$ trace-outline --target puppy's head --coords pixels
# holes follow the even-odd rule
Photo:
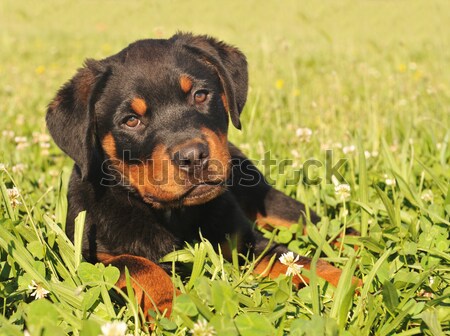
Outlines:
[[[117,54],[99,61],[88,60],[72,79],[61,88],[49,106],[46,119],[49,130],[58,146],[74,160],[83,179],[103,177],[103,181],[118,183],[128,188],[146,202],[158,207],[201,204],[210,200],[222,192],[230,171],[227,138],[228,119],[235,127],[240,128],[239,116],[247,98],[247,67],[245,56],[236,48],[206,36],[196,36],[180,33],[167,40],[143,40],[135,42]]]

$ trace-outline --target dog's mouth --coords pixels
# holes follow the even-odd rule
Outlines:
[[[190,187],[182,194],[172,199],[162,199],[150,194],[146,194],[143,198],[145,202],[150,204],[157,208],[165,208],[172,207],[189,206],[202,204],[207,202],[215,198],[225,191],[225,181],[207,181],[195,184]]]

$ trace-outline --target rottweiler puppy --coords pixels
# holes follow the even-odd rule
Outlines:
[[[257,168],[226,138],[230,119],[235,128],[241,128],[240,116],[247,97],[248,78],[246,57],[237,48],[207,36],[197,36],[179,32],[168,39],[150,39],[134,42],[118,53],[102,60],[89,60],[58,92],[48,108],[46,119],[49,130],[57,145],[75,161],[69,185],[68,200],[67,234],[73,240],[75,217],[83,210],[87,211],[83,241],[83,255],[88,261],[114,265],[123,270],[127,267],[134,281],[134,288],[144,312],[157,308],[170,314],[174,290],[168,271],[171,266],[158,263],[162,257],[189,242],[199,240],[199,232],[215,246],[220,246],[225,257],[230,258],[229,239],[233,239],[241,255],[257,256],[266,251],[254,271],[273,278],[286,271],[286,267],[277,258],[288,251],[285,246],[274,244],[268,247],[269,241],[253,227],[255,222],[261,226],[289,226],[304,218],[305,206],[271,187]],[[319,259],[316,273],[336,287],[342,271]],[[309,269],[311,259],[301,256],[297,263]],[[316,223],[320,218],[311,211],[310,220]],[[118,287],[126,286],[123,271]],[[301,286],[301,279],[296,275],[292,281]],[[275,264],[268,263],[275,254]]]

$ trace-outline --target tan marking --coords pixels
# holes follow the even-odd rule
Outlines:
[[[254,273],[262,275],[271,279],[275,279],[282,274],[286,274],[287,266],[276,260],[270,266],[271,256],[266,256],[255,266]],[[296,287],[301,287],[303,281],[298,276],[294,276],[292,280]],[[301,275],[306,283],[309,283],[309,279]]]
[[[111,133],[109,133],[102,139],[102,146],[105,152],[113,161],[112,163],[124,178],[139,194],[145,201],[158,209],[167,205],[179,205],[179,200],[192,186],[196,181],[185,172],[174,165],[169,155],[165,146],[161,144],[156,146],[153,151],[150,160],[136,164],[128,164],[118,157],[115,141]],[[214,162],[201,176],[202,180],[207,180],[211,182],[222,182],[227,179],[230,171],[229,166],[230,155],[228,151],[226,135],[218,135],[212,131],[205,128],[201,130],[209,147],[210,153],[210,162]],[[183,205],[192,205],[204,203],[218,196],[224,189],[216,186],[203,195],[201,193],[198,197],[184,198]]]
[[[166,311],[166,316],[170,316],[172,308],[172,303],[174,295],[180,294],[174,287],[170,277],[163,269],[151,261],[145,258],[126,254],[117,256],[111,256],[106,253],[99,253],[97,256],[102,263],[106,265],[112,265],[119,268],[121,272],[120,277],[115,286],[126,292],[126,279],[124,271],[126,266],[129,270],[132,281],[131,283],[134,290],[136,299],[139,303],[146,319],[151,321],[151,317],[148,314],[148,310],[157,310],[162,313]]]
[[[166,151],[165,146],[161,145],[156,146],[152,154],[152,159],[142,163],[130,165],[126,163],[121,159],[117,157],[115,142],[111,133],[107,133],[102,142],[102,146],[106,154],[112,159],[114,159],[113,163],[123,176],[136,190],[145,200],[151,202],[146,197],[150,195],[157,199],[164,201],[174,201],[188,190],[182,183],[177,183],[174,179],[175,176],[184,177],[182,171],[175,171],[176,169],[173,165]],[[159,206],[156,202],[154,205]]]
[[[287,266],[277,260],[271,265],[269,265],[272,256],[265,256],[256,266],[254,270],[255,273],[274,279],[282,274],[286,274]],[[321,278],[325,280],[335,287],[337,287],[339,282],[340,277],[342,274],[342,270],[338,269],[327,262],[319,259],[316,265],[316,274]],[[302,278],[295,276],[293,278],[293,282],[297,288],[302,287],[304,283],[309,284],[309,278],[301,274]],[[310,270],[311,266],[311,259],[305,257],[301,257],[297,264],[302,265],[306,270]],[[362,285],[362,281],[356,277],[352,277],[352,283],[359,287]]]
[[[114,255],[107,253],[97,253],[96,255],[97,261],[98,261],[105,264],[109,264],[109,260],[115,257]]]
[[[221,97],[222,101],[225,109],[228,114],[229,111],[229,106],[228,101],[225,94],[223,93],[222,92]]]
[[[108,156],[113,159],[116,159],[117,154],[116,153],[116,146],[112,133],[108,133],[103,139],[102,144],[103,149]]]
[[[181,77],[180,75],[180,80],[179,80],[181,88],[184,93],[189,93],[192,88],[193,84],[192,80],[187,76],[186,75],[182,75]]]
[[[209,147],[210,157],[209,161],[208,170],[204,172],[203,179],[211,181],[219,180],[224,181],[228,178],[230,171],[230,161],[231,157],[228,149],[228,145],[227,138],[226,134],[219,134],[207,128],[203,127],[202,126],[201,131],[207,142]]]
[[[284,227],[288,228],[294,224],[298,224],[281,218],[269,216],[263,216],[262,214],[258,213],[256,215],[256,222],[259,227],[272,231],[274,227]]]
[[[131,107],[135,113],[136,113],[141,116],[145,115],[145,114],[147,110],[147,105],[144,99],[136,97],[131,101]]]

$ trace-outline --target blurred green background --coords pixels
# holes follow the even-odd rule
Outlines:
[[[248,110],[244,119],[244,129],[250,129],[257,138],[263,136],[269,126],[303,125],[317,129],[326,140],[331,132],[341,139],[347,132],[368,126],[379,137],[380,128],[389,128],[395,118],[420,121],[431,119],[441,124],[449,121],[448,104],[441,104],[438,111],[413,109],[405,114],[385,109],[394,102],[404,109],[410,99],[416,99],[419,91],[442,95],[434,104],[443,102],[442,93],[448,102],[450,82],[448,67],[450,63],[450,1],[226,1],[16,1],[2,0],[0,4],[0,110],[2,117],[0,128],[8,128],[21,113],[26,113],[25,122],[44,129],[43,118],[46,106],[59,86],[68,79],[87,57],[102,58],[118,51],[134,40],[144,38],[167,38],[179,30],[212,35],[238,46],[248,56],[251,85],[249,102],[257,100],[256,113],[251,121]],[[241,134],[235,136],[237,141],[252,142],[252,139]],[[271,120],[264,118],[253,126],[254,118],[267,115]],[[272,131],[283,140],[284,129]],[[280,107],[287,102],[288,108],[281,112]],[[279,103],[280,91],[286,101]],[[263,112],[257,109],[264,105]]]
[[[211,35],[239,47],[248,57],[250,80],[249,98],[242,117],[243,131],[230,130],[230,139],[239,145],[250,158],[258,160],[270,149],[273,159],[294,159],[285,175],[273,170],[276,187],[314,209],[325,219],[319,229],[305,236],[297,226],[282,230],[276,238],[296,253],[312,256],[325,237],[331,242],[347,224],[368,235],[363,242],[356,238],[340,254],[327,243],[321,252],[338,266],[350,269],[349,256],[358,255],[356,275],[365,282],[362,295],[354,298],[345,286],[322,298],[308,287],[295,294],[277,296],[289,285],[282,279],[255,295],[247,284],[237,277],[222,290],[223,281],[206,280],[230,301],[243,309],[236,319],[222,319],[221,309],[208,302],[223,329],[246,326],[247,319],[261,322],[267,333],[271,333],[270,323],[288,334],[295,317],[298,329],[319,330],[325,324],[336,331],[346,329],[357,335],[390,334],[402,329],[404,335],[440,334],[449,330],[448,299],[449,295],[448,234],[450,207],[450,150],[450,0],[412,1],[401,0],[333,1],[256,0],[200,1],[20,1],[0,0],[0,161],[10,173],[0,173],[4,204],[0,208],[0,230],[13,232],[15,243],[0,251],[0,266],[5,266],[0,275],[0,305],[4,309],[0,316],[0,323],[22,336],[24,320],[28,327],[61,327],[76,334],[87,312],[73,294],[79,278],[62,277],[74,287],[61,292],[59,280],[47,284],[52,292],[65,294],[60,301],[39,301],[28,305],[30,276],[38,268],[41,281],[50,276],[54,259],[42,255],[43,248],[30,230],[39,228],[53,240],[57,224],[48,226],[52,219],[62,224],[65,217],[65,188],[72,161],[55,146],[47,135],[44,118],[47,106],[59,87],[71,77],[87,58],[102,58],[117,52],[138,38],[167,38],[179,30]],[[347,204],[337,196],[333,185],[324,183],[317,186],[287,183],[287,175],[295,173],[308,158],[323,160],[327,149],[333,149],[334,159],[345,158],[346,164],[340,171],[352,189]],[[57,307],[62,313],[48,324],[39,316],[45,305]],[[58,241],[58,247],[67,257],[58,267],[73,267],[72,249]],[[12,196],[6,195],[15,185],[23,196],[12,210]],[[194,323],[186,318],[177,322],[181,332]],[[100,326],[94,315],[89,322],[96,326],[91,335],[97,335]],[[312,301],[324,311],[311,313]],[[64,314],[78,317],[68,324]],[[116,315],[106,303],[110,311],[105,318],[110,319]],[[185,314],[181,303],[177,316]],[[130,319],[130,310],[126,310],[125,320]],[[361,245],[355,253],[352,243]],[[195,286],[189,295],[197,295]]]

